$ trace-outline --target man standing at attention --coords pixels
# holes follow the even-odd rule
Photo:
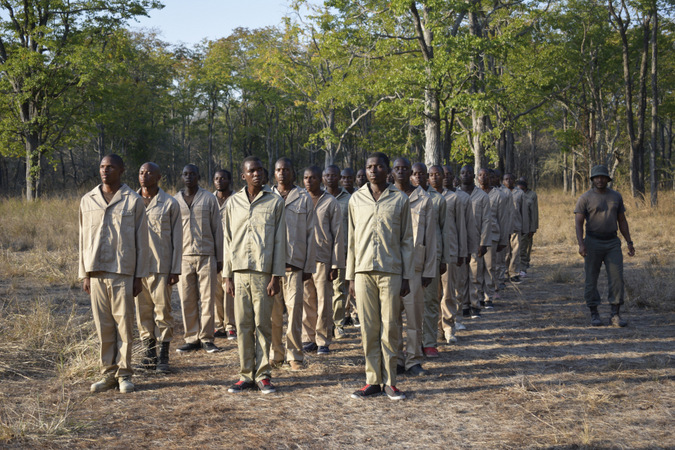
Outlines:
[[[351,395],[355,398],[364,398],[380,394],[383,384],[386,395],[393,400],[405,399],[405,395],[396,388],[396,369],[399,334],[398,319],[401,309],[401,299],[410,293],[409,281],[414,275],[413,257],[414,247],[409,200],[407,196],[386,180],[389,172],[389,159],[385,154],[378,152],[370,155],[366,163],[369,184],[354,193],[349,204],[349,238],[346,280],[350,280],[350,292],[356,299],[362,326],[362,340],[365,356],[366,385]]]
[[[366,184],[368,180],[366,176],[366,171],[363,169],[359,169],[356,174],[356,183],[357,189],[359,189],[365,184]]]
[[[200,175],[199,170],[194,164],[188,164],[183,168],[182,177],[185,188],[174,195],[180,206],[183,224],[183,251],[181,275],[178,286],[183,316],[185,344],[177,348],[178,352],[188,352],[202,348],[209,353],[221,351],[214,343],[215,322],[214,317],[214,304],[217,279],[216,274],[222,270],[223,240],[221,218],[218,203],[214,195],[199,186]]]
[[[318,354],[328,354],[333,334],[333,314],[332,310],[333,292],[333,281],[338,278],[338,270],[345,268],[345,260],[344,241],[342,229],[342,215],[336,198],[321,189],[321,172],[318,167],[313,166],[305,169],[303,179],[305,187],[313,202],[316,215],[315,228],[316,262],[316,270],[310,279],[305,282],[304,291],[303,332],[303,350],[307,352],[317,351]]]
[[[524,199],[524,192],[520,189],[516,188],[514,175],[510,173],[505,173],[503,179],[503,186],[511,192],[514,207],[513,214],[513,229],[512,233],[509,237],[509,245],[507,248],[505,261],[507,274],[506,278],[516,282],[520,281],[521,264],[520,257],[520,241],[523,230],[523,224],[528,224],[529,222],[527,203]]]
[[[238,349],[240,364],[240,380],[227,390],[232,394],[257,387],[265,395],[276,391],[270,380],[271,376],[269,357],[271,334],[271,315],[275,296],[280,292],[280,279],[286,274],[286,230],[284,200],[264,184],[264,173],[261,161],[256,156],[247,156],[242,163],[242,177],[247,185],[232,196],[227,204],[224,234],[224,263],[223,276],[227,292],[234,297],[236,327],[238,332]]]
[[[409,160],[405,158],[399,158],[394,161],[393,170],[396,188],[408,196],[411,213],[414,249],[413,259],[414,275],[409,281],[410,293],[401,298],[402,306],[400,315],[404,310],[406,314],[406,338],[405,352],[402,337],[402,318],[399,314],[399,325],[401,329],[399,347],[398,370],[403,371],[415,376],[421,376],[429,373],[421,367],[423,357],[422,348],[423,344],[425,309],[425,291],[434,280],[438,283],[437,273],[440,261],[438,257],[438,248],[442,248],[442,243],[437,246],[437,229],[438,225],[431,197],[420,185],[413,187],[410,182],[412,170]],[[426,167],[422,177],[419,166],[416,172],[416,180],[426,185]],[[433,331],[437,330],[437,320]],[[441,201],[445,200],[440,196]]]
[[[140,196],[121,181],[124,165],[122,158],[115,154],[105,156],[100,163],[99,171],[102,183],[82,197],[79,212],[79,265],[78,276],[83,282],[83,290],[90,296],[94,320],[99,342],[102,379],[91,385],[91,392],[101,392],[119,387],[121,393],[133,392],[131,359],[132,355],[134,298],[142,291],[142,279],[148,276],[148,228],[144,204]]]
[[[330,165],[324,169],[323,176],[323,183],[327,192],[335,197],[340,207],[342,222],[343,242],[346,244],[347,240],[348,214],[348,204],[351,197],[350,193],[344,188],[340,188],[340,170],[338,166],[334,165]],[[332,301],[334,332],[335,339],[343,339],[346,335],[344,330],[345,320],[345,310],[347,299],[347,289],[345,285],[345,268],[338,269],[338,277],[333,280],[333,297]],[[349,177],[342,176],[343,180],[346,178],[349,185]],[[344,247],[345,261],[346,259],[346,245]]]
[[[221,272],[218,272],[216,276],[215,297],[215,330],[214,337],[222,338],[224,337],[230,340],[235,340],[237,337],[234,321],[234,311],[233,298],[225,293]],[[221,226],[224,222],[225,208],[227,201],[232,194],[231,184],[232,182],[232,175],[228,170],[220,169],[214,173],[214,186],[216,190],[214,193],[218,202],[221,219]]]
[[[274,297],[274,305],[272,309],[271,328],[272,337],[270,359],[273,366],[277,367],[282,365],[285,358],[291,371],[303,371],[302,328],[303,300],[303,283],[310,278],[316,269],[316,256],[314,230],[315,219],[314,204],[306,191],[294,184],[296,174],[291,160],[284,157],[275,162],[274,174],[277,184],[272,190],[281,196],[285,203],[286,263],[284,275],[281,279],[281,292]],[[282,337],[284,305],[286,309],[288,320],[286,336],[286,349],[284,353]]]
[[[160,373],[169,373],[169,349],[173,334],[173,321],[171,303],[172,286],[178,282],[181,270],[182,250],[182,222],[180,208],[176,200],[161,189],[158,185],[161,175],[159,166],[151,162],[147,162],[139,169],[139,181],[141,188],[138,192],[141,196],[145,205],[149,231],[149,251],[148,265],[149,275],[143,279],[143,289],[136,299],[137,322],[145,353],[142,365],[146,370],[155,370]],[[157,358],[156,347],[159,347],[159,362]]]
[[[595,165],[592,170],[590,178],[593,186],[579,198],[574,210],[577,241],[579,246],[579,254],[584,257],[585,281],[584,297],[591,314],[591,326],[599,326],[603,324],[598,311],[601,300],[597,285],[600,269],[604,262],[608,280],[608,301],[611,306],[611,315],[609,324],[616,327],[624,327],[628,324],[620,315],[620,308],[624,301],[623,256],[621,249],[621,242],[617,234],[617,228],[627,242],[629,257],[634,256],[635,251],[625,214],[625,209],[621,194],[607,187],[611,179],[605,165]],[[586,223],[585,237],[583,232],[584,222]]]
[[[350,195],[354,192],[355,175],[353,169],[349,168],[346,168],[341,171],[340,177],[340,181],[341,187],[345,189]]]
[[[538,203],[537,194],[533,191],[528,189],[528,185],[526,180],[521,178],[517,183],[518,187],[524,192],[524,201],[527,205],[529,219],[529,223],[526,227],[524,223],[521,238],[521,271],[520,276],[525,278],[527,270],[530,266],[533,237],[538,229],[539,222]]]

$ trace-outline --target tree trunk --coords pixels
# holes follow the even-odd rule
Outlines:
[[[431,86],[427,86],[425,90],[424,115],[425,140],[424,153],[424,161],[428,167],[442,163],[440,128],[440,104],[438,100],[437,93]]]
[[[26,199],[30,202],[37,200],[39,195],[41,168],[41,160],[39,152],[39,139],[36,133],[28,133],[25,137],[26,159],[25,157],[26,167]]]
[[[571,181],[571,191],[572,197],[576,198],[577,194],[577,178],[576,165],[577,155],[575,151],[573,151],[572,154],[572,158]]]
[[[657,72],[657,56],[658,20],[657,8],[655,1],[652,16],[652,26],[651,47],[652,51],[651,64],[652,103],[651,120],[651,137],[650,160],[650,196],[651,206],[657,206],[658,202],[658,177],[656,167],[657,137],[658,115],[658,95]]]
[[[569,173],[568,175],[568,170],[567,153],[563,153],[563,191],[566,195],[567,194],[569,190],[568,179]]]

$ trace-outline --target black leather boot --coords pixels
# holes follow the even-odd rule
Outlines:
[[[142,342],[144,350],[144,356],[141,362],[141,367],[147,370],[155,370],[157,363],[157,359],[156,346],[157,344],[155,339],[150,338],[146,339],[143,339]]]
[[[621,318],[620,313],[620,305],[611,305],[611,310],[610,325],[616,327],[626,327],[628,323],[627,321]]]
[[[597,307],[593,306],[594,307],[590,307],[591,317],[591,325],[594,326],[602,326],[603,324],[598,311]]]
[[[159,359],[156,370],[159,373],[165,373],[165,374],[170,372],[169,363],[169,352],[170,342],[161,342],[160,345]]]

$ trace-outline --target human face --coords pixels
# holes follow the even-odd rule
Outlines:
[[[442,170],[437,167],[430,167],[428,175],[429,181],[432,187],[437,190],[443,188],[444,184],[444,174]]]
[[[248,187],[251,188],[261,189],[264,184],[264,171],[262,165],[259,161],[246,161],[244,165],[244,170],[242,176]]]
[[[366,173],[364,169],[359,169],[356,175],[356,183],[359,188],[365,184],[367,182],[367,178]]]
[[[190,189],[198,187],[198,182],[200,178],[199,173],[193,166],[189,165],[184,167],[181,177],[186,188]]]
[[[214,180],[214,185],[217,191],[224,192],[228,191],[230,188],[231,180],[229,176],[226,172],[219,172],[221,171],[215,173]]]
[[[410,165],[405,159],[399,158],[394,162],[393,171],[395,181],[399,184],[405,185],[410,183],[411,169]]]
[[[478,174],[478,179],[479,185],[483,188],[485,188],[490,186],[490,173],[485,169],[481,169]]]
[[[323,182],[326,187],[333,189],[337,189],[339,185],[340,178],[340,174],[338,170],[334,168],[329,168],[324,170],[323,177]]]
[[[157,185],[161,176],[160,172],[152,165],[147,163],[143,164],[139,170],[139,183],[141,187],[148,188],[153,187]]]
[[[503,182],[505,186],[509,189],[513,189],[515,186],[515,177],[511,174],[505,174],[503,178]]]
[[[610,180],[607,176],[603,175],[599,175],[595,177],[594,177],[592,181],[594,186],[599,190],[605,190]]]
[[[341,174],[341,181],[342,187],[350,191],[353,190],[354,186],[355,178],[352,171],[343,170]]]
[[[100,163],[99,171],[102,183],[107,185],[114,186],[120,184],[121,177],[124,172],[124,168],[115,163],[112,159],[108,157],[104,157]]]
[[[320,179],[317,174],[310,170],[305,170],[303,178],[303,182],[306,190],[312,193],[317,193],[320,189]]]
[[[379,186],[384,185],[387,181],[387,177],[389,173],[389,167],[385,165],[384,159],[377,157],[367,158],[365,173],[367,178],[370,182]],[[358,179],[358,173],[357,175],[357,181]]]
[[[426,190],[428,185],[427,181],[427,172],[425,166],[421,164],[414,164],[413,166],[411,179],[415,185],[420,186]]]
[[[463,185],[469,186],[473,184],[474,184],[474,174],[473,169],[472,169],[468,167],[463,167],[460,171],[460,178]]]
[[[295,176],[294,170],[290,164],[287,161],[281,160],[275,164],[275,169],[274,173],[277,183],[281,185],[289,185],[293,183]]]
[[[443,181],[443,185],[446,189],[450,189],[453,178],[453,174],[452,170],[448,167],[447,166],[443,166],[444,177]]]

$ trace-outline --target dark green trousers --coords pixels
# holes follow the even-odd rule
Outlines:
[[[584,296],[587,306],[595,307],[601,304],[601,298],[597,286],[600,272],[602,264],[604,263],[608,280],[608,302],[613,305],[622,305],[624,301],[623,258],[620,239],[617,237],[607,240],[598,239],[590,236],[586,236],[584,242],[586,246],[587,254],[585,258],[585,289]]]

